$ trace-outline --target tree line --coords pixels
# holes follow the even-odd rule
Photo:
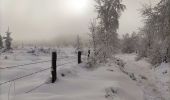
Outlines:
[[[140,28],[138,33],[133,32],[132,34],[125,34],[122,40],[118,38],[117,30],[119,27],[119,19],[121,15],[121,13],[125,10],[126,6],[122,4],[122,0],[95,0],[96,2],[96,11],[98,15],[95,19],[91,21],[89,29],[90,30],[91,44],[93,48],[93,61],[95,62],[99,61],[100,62],[106,62],[108,58],[112,57],[114,54],[120,50],[124,53],[136,53],[137,55],[137,59],[140,59],[145,57],[149,58],[150,63],[154,65],[159,64],[163,62],[170,62],[170,0],[160,0],[160,2],[154,6],[148,5],[149,4],[144,4],[142,9],[140,11],[144,21],[144,27]]]
[[[144,19],[144,25],[143,27],[139,29],[139,33],[137,34],[133,34],[131,35],[127,34],[123,36],[122,45],[122,52],[126,53],[130,53],[135,52],[138,54],[138,59],[145,57],[149,58],[149,60],[153,65],[162,63],[163,62],[170,62],[170,0],[160,0],[160,2],[153,7],[151,5],[145,4],[141,10],[141,13]]]

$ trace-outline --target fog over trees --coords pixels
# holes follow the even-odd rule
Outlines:
[[[137,59],[141,59],[141,58],[145,57],[149,58],[151,63],[154,64],[158,64],[162,62],[170,62],[170,1],[168,0],[162,0],[153,6],[152,3],[148,4],[143,4],[143,8],[139,11],[142,16],[144,22],[144,26],[139,28],[139,30],[135,32],[124,34],[121,39],[117,36],[121,33],[118,33],[119,25],[119,21],[121,14],[125,9],[126,11],[126,7],[122,2],[122,0],[95,0],[95,10],[97,14],[97,17],[92,19],[89,25],[89,31],[90,33],[89,38],[82,35],[73,35],[62,38],[62,36],[57,38],[54,37],[53,39],[49,40],[36,41],[36,40],[25,42],[27,41],[14,42],[14,46],[16,44],[23,45],[32,44],[44,46],[50,45],[53,46],[74,46],[74,48],[77,42],[78,44],[81,37],[82,41],[81,46],[85,45],[85,46],[89,45],[88,42],[90,38],[90,42],[93,49],[94,57],[96,57],[96,59],[100,59],[102,61],[106,62],[106,59],[110,57],[114,54],[120,51],[124,53],[137,53],[138,57]],[[5,47],[9,49],[11,48],[11,44],[12,38],[10,37],[10,33],[8,32],[6,36],[2,36],[2,34],[0,34],[0,48],[1,48]],[[78,47],[80,50],[80,47],[76,46],[78,50]]]
[[[144,19],[144,26],[141,28],[140,29],[138,35],[134,37],[133,34],[129,37],[129,35],[128,34],[124,36],[123,43],[122,47],[124,52],[128,52],[131,53],[132,51],[136,51],[137,48],[138,59],[145,57],[146,57],[150,58],[150,62],[153,64],[158,64],[162,62],[170,62],[170,0],[162,0],[155,6],[154,6],[147,4],[143,5],[143,8],[141,9],[141,13]],[[135,37],[139,39],[134,39]],[[137,43],[138,45],[135,44]]]
[[[170,100],[170,0],[149,0],[67,0],[0,0],[0,99],[5,100],[87,100]],[[141,4],[142,8],[140,9],[136,9],[140,1],[150,1],[150,3]],[[121,23],[122,14],[126,14],[127,19]],[[122,24],[127,27],[124,31],[120,27]],[[138,12],[142,16],[135,15],[133,11]],[[126,10],[133,9],[130,12],[126,13]],[[8,26],[9,23],[10,28],[3,28]],[[131,3],[130,7],[126,3]],[[18,7],[17,3],[22,3]],[[143,26],[136,24],[141,24],[143,21]],[[91,15],[96,14],[95,16],[91,17]],[[143,19],[141,23],[140,17]],[[1,22],[1,16],[3,17]]]

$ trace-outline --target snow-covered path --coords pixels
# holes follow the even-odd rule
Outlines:
[[[123,60],[126,64],[125,69],[126,69],[130,72],[133,72],[135,74],[140,75],[140,74],[145,76],[149,78],[152,78],[149,76],[152,76],[150,72],[151,65],[145,61],[143,60],[139,61],[135,61],[135,59],[136,55],[130,54],[124,54],[120,55],[117,55],[117,57]]]
[[[135,79],[136,77],[136,84],[137,82],[138,86],[140,86],[143,91],[144,96],[145,100],[170,100],[165,98],[169,98],[165,95],[167,95],[164,90],[163,92],[161,89],[164,88],[159,85],[161,84],[158,84],[158,80],[157,80],[153,70],[151,70],[151,66],[152,67],[149,63],[144,60],[136,61],[135,60],[136,55],[132,54],[120,54],[116,56],[118,58],[124,61],[125,63],[124,70],[129,73],[134,73]]]

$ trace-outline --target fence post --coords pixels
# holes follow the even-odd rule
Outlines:
[[[54,83],[56,81],[57,77],[57,73],[56,69],[57,65],[56,66],[57,57],[57,53],[56,52],[52,52],[52,68],[51,66],[52,71],[51,69],[52,78],[51,82]]]
[[[90,56],[90,50],[88,50],[88,59]]]
[[[81,51],[78,51],[78,63],[79,65],[82,61],[81,60]]]

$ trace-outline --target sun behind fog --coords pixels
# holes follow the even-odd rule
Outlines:
[[[83,13],[87,10],[88,4],[88,0],[67,0],[68,2],[67,1],[67,6],[70,11],[74,13]]]

